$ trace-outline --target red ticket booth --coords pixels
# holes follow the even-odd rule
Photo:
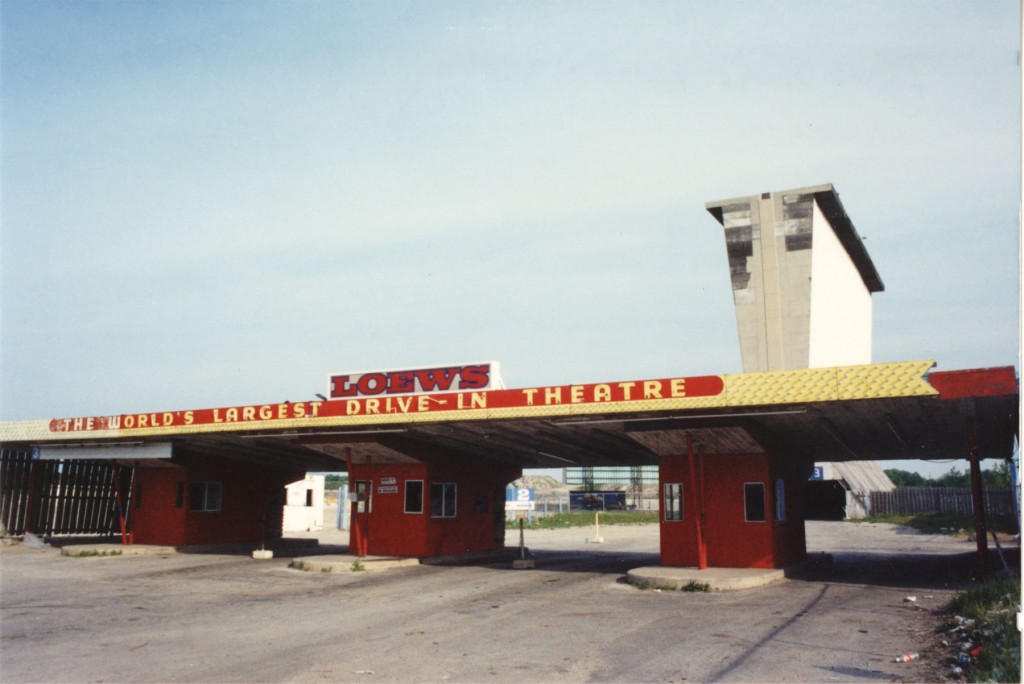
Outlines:
[[[494,551],[504,546],[504,506],[506,485],[521,475],[521,469],[437,452],[416,454],[422,462],[377,464],[371,463],[352,463],[349,467],[351,505],[350,552],[357,555],[381,555],[426,558]]]
[[[766,453],[734,454],[717,453],[705,455],[691,448],[686,454],[662,456],[660,463],[661,514],[660,519],[661,565],[689,567],[783,568],[803,560],[806,555],[802,489],[809,476],[811,463],[774,457]]]

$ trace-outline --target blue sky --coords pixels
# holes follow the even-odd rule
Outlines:
[[[1019,363],[1020,23],[1018,2],[693,2],[5,2],[0,7],[0,217],[0,419],[11,420],[311,399],[334,372],[494,359],[509,387],[740,371],[722,229],[703,208],[706,201],[833,182],[887,285],[875,298],[874,361],[935,358],[943,370]]]

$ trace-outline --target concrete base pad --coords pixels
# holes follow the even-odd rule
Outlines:
[[[173,555],[177,552],[174,546],[146,545],[126,545],[115,543],[90,543],[88,544],[70,544],[61,546],[61,555],[74,557],[111,556],[169,555]]]
[[[358,556],[347,554],[330,554],[295,558],[291,563],[291,567],[304,570],[328,572],[335,572],[368,571],[413,566],[421,564],[430,565],[455,565],[471,563],[486,563],[505,562],[521,554],[520,550],[504,548],[490,551],[474,552],[441,556],[420,558],[377,556]],[[534,560],[527,559],[522,561],[529,563],[529,567],[533,567]]]
[[[705,584],[710,591],[727,591],[754,588],[783,580],[786,572],[782,569],[714,568],[700,569],[693,567],[679,567],[653,566],[634,569],[627,572],[626,580],[631,584],[658,589],[683,590],[688,586],[697,587]]]
[[[295,558],[290,564],[292,568],[305,571],[318,572],[350,572],[371,571],[419,565],[420,561],[416,558],[410,558],[375,556],[356,556],[344,554],[311,556]]]

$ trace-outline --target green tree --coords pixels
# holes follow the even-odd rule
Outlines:
[[[982,471],[982,480],[985,487],[1000,488],[1008,488],[1011,486],[1010,465],[1008,461],[1002,461],[992,468]]]
[[[943,475],[932,480],[931,486],[949,488],[963,488],[972,486],[971,485],[969,472],[961,472],[956,467],[952,467],[949,471]]]
[[[953,466],[948,472],[936,478],[925,478],[921,474],[898,469],[888,469],[884,471],[897,487],[971,488],[971,478],[969,470],[962,472]],[[1009,463],[1003,460],[993,467],[981,471],[982,481],[983,486],[987,488],[1009,488],[1011,484]]]
[[[325,490],[329,491],[338,489],[347,485],[348,481],[347,475],[336,474],[329,474],[325,475]]]
[[[907,471],[899,469],[886,469],[885,472],[897,487],[921,487],[928,486],[928,481],[919,473]]]

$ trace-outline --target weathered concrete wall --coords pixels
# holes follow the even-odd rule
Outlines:
[[[744,372],[770,371],[871,363],[871,292],[865,280],[865,272],[877,277],[861,242],[844,212],[832,187],[824,185],[709,203],[707,207],[721,223],[724,230]],[[838,223],[827,217],[820,202],[827,202]]]

